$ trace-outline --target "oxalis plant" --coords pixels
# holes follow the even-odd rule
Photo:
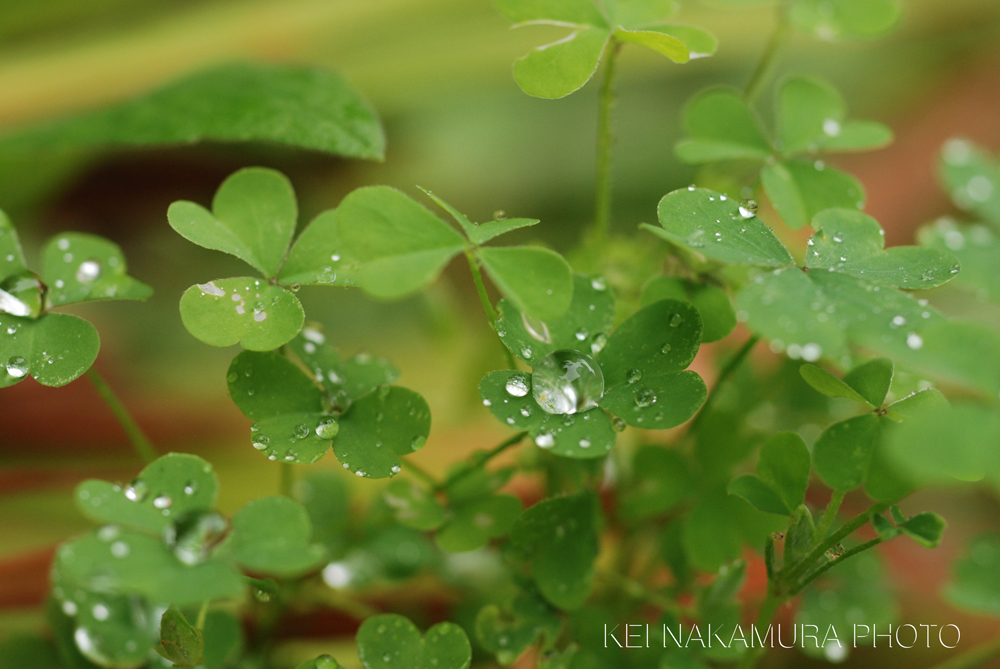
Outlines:
[[[1,655],[11,666],[96,667],[358,667],[343,645],[311,660],[282,644],[289,622],[333,609],[356,623],[357,659],[365,669],[457,669],[500,664],[550,669],[753,666],[779,641],[817,658],[840,661],[853,649],[853,624],[885,625],[897,619],[875,546],[901,537],[931,549],[940,543],[946,520],[928,510],[907,516],[898,503],[919,488],[957,482],[999,483],[1000,337],[985,326],[950,319],[921,294],[948,282],[996,302],[1000,215],[1000,167],[992,157],[960,138],[944,146],[939,170],[945,189],[976,222],[941,219],[921,230],[920,245],[885,248],[883,229],[864,209],[864,191],[857,179],[824,163],[828,154],[877,148],[892,140],[882,124],[850,118],[835,87],[805,72],[772,83],[771,70],[793,32],[833,41],[878,37],[896,25],[901,10],[895,0],[789,0],[778,3],[775,31],[745,89],[711,88],[694,96],[683,112],[678,158],[701,167],[697,183],[668,192],[635,235],[609,241],[613,109],[617,56],[622,48],[648,47],[680,65],[714,52],[717,40],[702,28],[670,23],[672,0],[494,0],[512,23],[565,26],[568,35],[517,60],[513,77],[526,94],[547,99],[570,95],[600,71],[595,214],[568,260],[546,247],[502,245],[502,236],[540,221],[502,216],[478,224],[433,193],[364,186],[301,227],[292,183],[275,170],[248,166],[223,181],[211,203],[174,202],[165,214],[172,229],[194,244],[235,256],[249,265],[245,277],[195,276],[180,300],[180,316],[189,333],[210,346],[240,346],[223,381],[234,404],[251,420],[245,457],[273,460],[282,494],[253,500],[228,518],[215,511],[219,483],[210,463],[192,454],[158,456],[109,386],[93,370],[99,335],[85,320],[52,310],[89,299],[145,299],[151,288],[129,276],[119,247],[91,235],[61,233],[44,246],[38,274],[28,269],[11,223],[0,215],[0,386],[25,380],[59,387],[87,373],[127,431],[145,465],[129,482],[83,481],[73,494],[78,509],[96,528],[59,546],[52,566],[47,635],[9,640]],[[483,406],[511,435],[492,449],[476,451],[437,477],[407,459],[432,436],[432,413],[419,393],[395,384],[401,371],[372,352],[340,352],[336,325],[311,322],[296,294],[304,287],[359,290],[388,301],[422,291],[461,255],[508,364],[483,376],[477,390]],[[381,158],[384,138],[375,113],[336,76],[299,67],[232,66],[199,74],[114,109],[66,122],[77,141],[93,144],[165,144],[198,140],[265,140],[357,158]],[[958,607],[1000,616],[1000,536],[974,538],[945,595]],[[948,667],[978,667],[1000,652],[995,640],[980,648],[956,650]],[[758,117],[761,93],[774,83],[774,126],[766,129]],[[308,466],[330,453],[360,481]],[[655,259],[623,274],[612,248]],[[777,361],[759,369],[747,360],[763,339]],[[689,366],[711,341],[709,384]],[[27,145],[66,130],[51,126],[19,139]],[[747,572],[760,564],[767,585],[748,587]],[[811,228],[804,246],[786,231]]]

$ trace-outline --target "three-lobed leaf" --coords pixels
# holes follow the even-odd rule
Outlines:
[[[522,312],[536,319],[549,320],[562,316],[569,309],[573,294],[573,279],[571,267],[560,255],[550,250],[536,247],[483,247],[475,251],[488,274],[501,293]]]
[[[364,669],[466,669],[470,666],[472,651],[467,635],[461,627],[451,622],[440,623],[430,628],[423,636],[411,621],[402,616],[394,614],[383,614],[370,617],[361,624],[356,636],[359,658]]]
[[[38,319],[20,318],[0,311],[0,378],[0,388],[11,386],[30,376],[43,385],[55,387],[66,385],[87,371],[96,359],[100,346],[100,338],[95,328],[87,321],[72,315],[49,313]]]
[[[291,292],[283,288],[252,277],[238,277],[211,281],[187,288],[180,301],[181,318],[187,330],[198,339],[212,346],[229,346],[239,343],[247,350],[266,351],[278,348],[293,338],[301,330],[304,320],[304,312],[300,302]]]
[[[239,564],[253,573],[286,578],[298,577],[319,567],[327,557],[325,549],[320,544],[311,543],[312,527],[306,509],[297,501],[287,497],[265,497],[250,502],[235,513],[231,520],[232,532],[227,542]]]
[[[153,293],[150,287],[128,275],[124,256],[117,245],[98,236],[79,233],[63,233],[50,239],[42,251],[42,275],[48,287],[47,301],[50,306],[58,306],[92,300],[115,299],[131,299],[144,300]]]

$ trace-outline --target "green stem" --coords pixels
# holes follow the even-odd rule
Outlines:
[[[641,583],[614,571],[608,570],[599,570],[595,573],[600,577],[619,588],[626,594],[633,598],[646,602],[663,610],[670,611],[680,615],[690,615],[694,612],[671,599],[660,594]]]
[[[485,465],[489,461],[506,450],[518,444],[527,436],[527,432],[523,431],[504,441],[489,451],[474,456],[474,462],[449,476],[445,481],[435,486],[436,491],[443,490]]]
[[[867,550],[877,545],[883,541],[882,537],[878,537],[854,547],[844,553],[840,556],[821,565],[816,569],[808,574],[790,593],[793,596],[799,592],[806,586],[827,570],[837,565],[851,557]]]
[[[606,238],[610,226],[611,204],[611,178],[612,156],[614,140],[612,118],[615,101],[614,78],[616,73],[617,57],[622,44],[612,37],[604,52],[604,68],[599,101],[598,135],[595,195],[595,214],[589,241],[598,249]]]
[[[834,490],[831,499],[826,508],[818,526],[815,531],[816,542],[821,542],[826,536],[832,526],[841,505],[846,494],[846,491]]]
[[[199,631],[203,631],[204,629],[207,613],[209,609],[210,601],[206,599],[202,604],[197,616],[196,623],[196,627]]]
[[[791,29],[787,19],[787,10],[785,6],[788,3],[783,3],[778,9],[778,22],[767,44],[760,60],[745,90],[744,99],[748,104],[752,104],[759,96],[765,83],[768,79],[780,52],[791,33]]]
[[[102,399],[110,409],[129,438],[138,456],[147,464],[152,462],[157,458],[157,454],[148,439],[129,412],[121,402],[107,383],[92,366],[87,372],[88,377]]]
[[[466,255],[478,294],[488,319],[491,324],[495,324],[498,318],[498,314],[492,305],[489,299],[477,260],[471,249],[466,249],[465,254]]]
[[[944,662],[934,665],[933,669],[971,669],[984,666],[989,660],[1000,657],[1000,635],[998,637],[990,641],[972,648]]]
[[[436,489],[441,485],[435,477],[418,465],[405,459],[401,459],[403,468],[406,469],[429,484],[432,488]]]
[[[692,423],[689,432],[693,433],[715,399],[720,388],[744,360],[760,339],[760,335],[752,335],[721,371],[712,389],[709,393],[704,403]]]
[[[817,546],[798,563],[790,566],[790,570],[785,574],[779,574],[783,581],[787,583],[793,583],[814,565],[824,553],[855,531],[867,523],[873,514],[882,512],[896,502],[880,502],[872,505],[869,509],[853,518],[847,522],[825,540],[820,542]]]
[[[775,614],[779,606],[786,600],[778,597],[769,592],[762,604],[754,625],[757,630],[764,629],[769,625]],[[752,669],[756,664],[765,652],[765,648],[761,646],[749,649],[743,656],[739,665],[739,669]]]
[[[292,492],[294,480],[294,464],[287,462],[281,463],[280,488],[280,494],[288,497],[292,497]]]

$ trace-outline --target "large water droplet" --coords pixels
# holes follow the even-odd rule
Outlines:
[[[604,378],[601,369],[591,357],[574,350],[561,350],[548,354],[535,366],[532,376],[532,392],[534,398],[544,411],[553,414],[570,414],[585,411],[596,406],[604,391]]]
[[[8,375],[15,378],[23,378],[28,373],[29,367],[26,359],[20,356],[13,356],[6,362],[6,370]]]
[[[320,419],[318,423],[315,431],[318,437],[325,439],[333,439],[337,434],[339,430],[339,425],[333,417]]]
[[[517,397],[522,397],[526,396],[529,390],[529,385],[526,377],[520,374],[517,374],[510,377],[507,381],[505,387],[508,394]]]
[[[224,290],[220,288],[211,281],[206,284],[197,284],[197,286],[204,294],[217,297],[221,297],[226,294]]]
[[[746,219],[753,218],[756,214],[758,207],[757,203],[753,200],[745,200],[739,207],[739,212],[742,217]]]
[[[522,312],[522,322],[528,334],[535,339],[544,343],[551,343],[551,335],[547,326],[543,321],[534,318]]]
[[[38,318],[44,309],[45,299],[48,289],[37,275],[29,271],[25,271],[13,275],[5,279],[0,285],[0,312],[6,312],[19,317]]]

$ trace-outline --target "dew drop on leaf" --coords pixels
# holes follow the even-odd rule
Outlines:
[[[494,212],[493,216],[494,220],[505,220],[506,218],[506,214],[504,210],[498,210]]]
[[[612,421],[612,426],[615,431],[619,432],[623,432],[626,428],[626,424],[624,420],[616,416]]]
[[[27,373],[29,368],[26,359],[20,356],[13,356],[6,362],[6,370],[8,375],[15,378],[23,378]]]
[[[528,382],[525,376],[518,374],[510,377],[507,381],[505,387],[508,394],[517,397],[522,397],[526,396],[529,390]]]
[[[549,354],[535,366],[532,376],[532,392],[535,400],[544,411],[553,414],[573,414],[595,407],[604,392],[604,379],[602,370],[590,356],[573,350],[560,350]]]
[[[522,322],[529,335],[538,341],[545,343],[551,343],[551,335],[547,326],[543,321],[534,318],[522,312]]]
[[[634,395],[635,403],[638,408],[646,408],[654,404],[658,400],[655,393],[651,388],[645,387],[636,390]]]
[[[542,448],[550,448],[554,446],[555,441],[553,435],[549,433],[542,433],[535,437],[535,441],[536,445]]]
[[[628,383],[635,383],[642,379],[642,374],[641,370],[633,368],[628,370],[626,375],[626,379]]]
[[[672,349],[672,347],[670,343],[666,343],[661,347],[661,352],[665,354],[669,353]]]
[[[588,332],[586,328],[580,328],[575,334],[575,336],[578,341],[585,341],[588,335]]]
[[[339,425],[334,418],[323,418],[318,423],[315,431],[318,437],[322,439],[333,439],[339,431]]]
[[[300,423],[294,427],[293,432],[294,436],[299,439],[305,438],[309,436],[310,430],[308,426],[304,423]]]
[[[81,263],[76,274],[76,280],[81,283],[88,283],[97,279],[101,272],[101,267],[99,263],[93,260],[88,260]]]
[[[205,284],[197,284],[197,286],[204,294],[217,297],[225,296],[226,292],[211,281]]]
[[[162,494],[153,499],[153,506],[159,509],[166,509],[171,506],[173,501],[172,498],[167,495],[162,495]]]
[[[194,495],[198,490],[198,483],[194,480],[190,480],[184,486],[183,490],[186,495]]]
[[[739,212],[742,217],[746,219],[753,218],[756,214],[758,207],[757,203],[753,200],[746,200],[739,205]]]
[[[675,313],[671,318],[669,322],[669,327],[677,327],[683,322],[683,318],[680,313]]]
[[[148,486],[142,479],[136,479],[127,486],[124,491],[124,494],[127,499],[134,502],[141,502],[145,500],[148,495]]]

